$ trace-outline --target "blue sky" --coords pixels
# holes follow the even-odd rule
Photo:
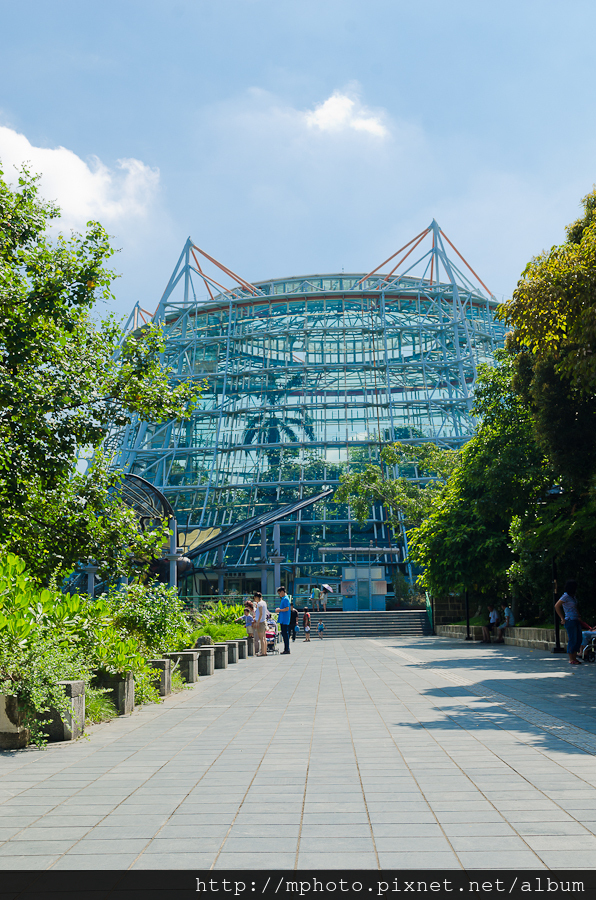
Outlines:
[[[25,5],[1,0],[3,74],[0,86],[0,157],[9,176],[14,163],[27,159],[44,176],[43,192],[63,206],[65,228],[81,227],[88,217],[103,221],[118,248],[115,311],[125,315],[137,300],[147,309],[154,309],[187,236],[249,280],[332,271],[368,271],[435,219],[499,299],[510,295],[525,264],[535,254],[564,239],[564,226],[579,215],[579,202],[596,181],[595,62],[596,5],[592,0],[495,2],[363,0],[107,0],[94,5],[73,0],[31,0]]]

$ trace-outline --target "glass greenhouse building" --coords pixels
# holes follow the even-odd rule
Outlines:
[[[234,524],[337,486],[342,473],[379,459],[379,447],[387,441],[434,442],[457,448],[469,438],[473,425],[471,404],[478,363],[488,362],[503,339],[503,327],[493,319],[497,302],[435,222],[369,274],[330,274],[248,283],[188,241],[156,311],[151,317],[137,304],[129,320],[128,330],[140,329],[150,318],[163,326],[166,339],[164,362],[172,368],[172,380],[205,379],[208,387],[190,420],[156,425],[138,421],[111,433],[106,442],[118,467],[144,477],[161,489],[176,511],[181,545],[194,556],[194,567],[180,587],[193,596],[209,594],[216,583],[220,591],[274,590],[274,558],[283,582],[299,597],[314,584],[329,583],[344,596],[344,608],[384,608],[393,572],[403,564],[403,535],[388,534],[383,508],[374,508],[366,527],[357,526],[348,508],[328,497],[283,519],[263,536],[259,528],[210,553],[200,553],[199,542]]]

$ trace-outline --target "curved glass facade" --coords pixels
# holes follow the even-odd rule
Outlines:
[[[188,243],[154,318],[163,324],[167,341],[164,361],[173,369],[172,379],[205,378],[209,384],[200,405],[189,421],[153,425],[137,421],[108,437],[116,464],[155,483],[175,507],[181,532],[223,527],[336,485],[342,472],[378,459],[380,444],[397,439],[415,443],[431,440],[456,448],[468,439],[473,425],[469,407],[478,363],[489,361],[504,334],[493,318],[496,301],[466,279],[447,257],[438,227],[421,275],[327,275],[267,281],[215,293]],[[372,548],[372,562],[395,563],[396,556],[374,554],[374,549],[395,545],[396,536],[388,536],[382,509],[375,509],[366,528],[357,527],[348,508],[330,500],[318,503],[282,522],[275,542],[291,580],[339,579],[348,556],[331,548],[348,547]],[[262,552],[259,532],[225,550],[223,561],[230,571],[258,574]],[[223,564],[220,559],[199,559],[200,568]],[[197,298],[196,287],[206,285],[210,296]],[[140,325],[137,308],[130,327]],[[202,594],[198,581],[192,591]]]

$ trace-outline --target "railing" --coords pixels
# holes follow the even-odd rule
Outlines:
[[[221,603],[228,606],[241,605],[247,600],[252,600],[252,594],[223,594],[197,595],[181,596],[182,601],[200,612],[209,603]],[[298,594],[292,597],[295,604],[301,611],[306,605],[312,612],[314,604],[307,595]],[[326,603],[327,610],[336,610],[342,608],[342,599],[341,595],[328,596]],[[273,612],[279,605],[280,597],[275,593],[274,595],[263,595],[269,611]],[[322,612],[322,606],[320,602],[318,607]]]
[[[434,632],[433,616],[432,603],[430,598],[428,592],[425,592],[426,606],[426,610],[431,628]]]

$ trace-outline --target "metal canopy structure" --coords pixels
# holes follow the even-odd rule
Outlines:
[[[124,502],[135,511],[143,527],[150,523],[158,522],[175,517],[175,512],[166,497],[150,482],[139,476],[129,472],[124,477],[117,490]]]
[[[327,489],[336,487],[342,473],[378,460],[380,445],[388,441],[435,442],[459,448],[473,432],[472,397],[478,364],[489,361],[504,339],[503,327],[494,320],[496,300],[435,221],[368,274],[314,275],[249,283],[188,239],[152,319],[163,326],[166,342],[163,363],[173,369],[172,380],[206,379],[209,386],[190,420],[153,424],[136,420],[124,429],[114,429],[105,441],[116,465],[157,485],[175,509],[180,529],[228,529],[240,521],[262,518],[280,505],[317,498],[281,522],[280,553],[300,576],[320,568],[319,548],[392,546],[381,507],[377,507],[365,527],[357,526],[348,509],[331,501]],[[226,542],[226,566],[249,571],[262,556],[257,534],[253,540],[245,535]],[[209,544],[197,556],[197,565],[221,565],[221,552]],[[138,303],[128,321],[128,331],[141,329],[150,316]],[[416,469],[407,466],[400,474],[417,479]],[[326,553],[326,565],[342,561]],[[386,554],[387,565],[395,565],[395,554]]]

